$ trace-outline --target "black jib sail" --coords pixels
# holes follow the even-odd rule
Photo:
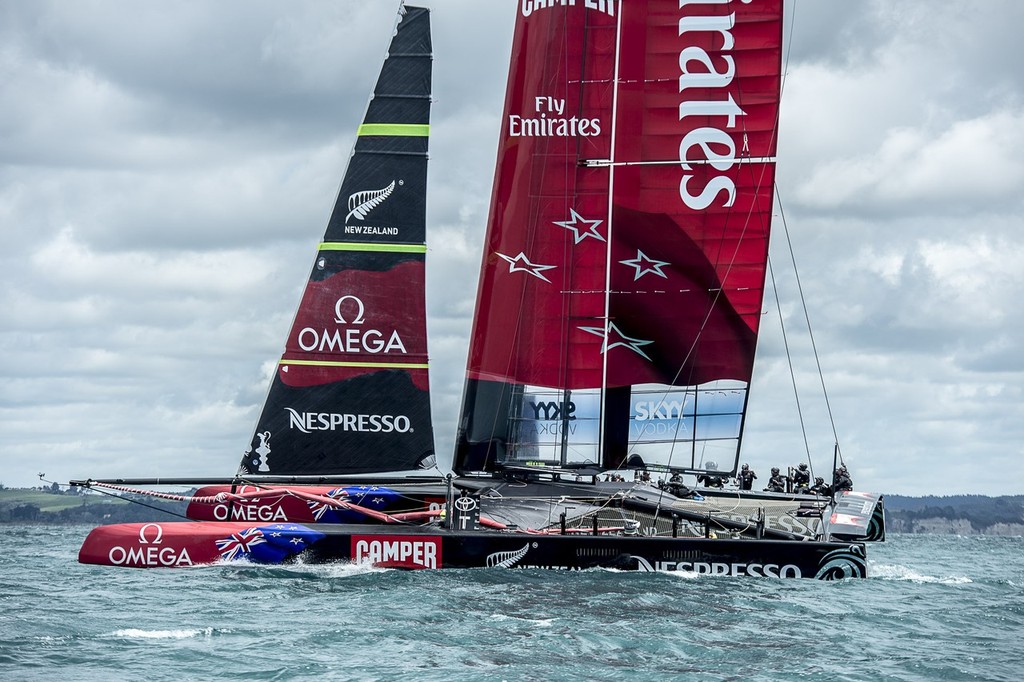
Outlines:
[[[322,476],[425,469],[435,464],[429,399],[425,309],[425,202],[432,63],[429,11],[405,6],[366,113],[341,188],[250,445],[242,460],[239,474],[312,475]]]

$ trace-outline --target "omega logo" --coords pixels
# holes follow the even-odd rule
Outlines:
[[[355,302],[357,311],[355,317],[351,323],[354,324],[362,324],[365,320],[364,315],[365,311],[365,307],[361,299],[353,295],[346,295],[339,298],[335,304],[335,322],[339,324],[348,324],[345,319],[342,310],[343,303],[347,300],[351,300]]]

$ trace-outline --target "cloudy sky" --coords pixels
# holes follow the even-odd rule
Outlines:
[[[397,0],[80,1],[2,0],[0,15],[0,482],[12,487],[81,477],[231,475],[245,448],[330,210],[393,24]],[[842,452],[859,488],[897,494],[1024,493],[1024,313],[1024,71],[1019,56],[1024,4],[1013,0],[800,0],[792,2],[780,148],[776,246],[791,240]],[[432,0],[435,55],[428,227],[428,307],[436,438],[442,460],[451,458],[516,4],[513,0]],[[807,460],[776,310],[783,309],[813,466],[823,473],[831,464],[833,437],[803,319],[788,249],[772,249],[780,303],[769,293],[743,456],[758,471]]]

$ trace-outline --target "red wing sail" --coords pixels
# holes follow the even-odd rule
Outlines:
[[[634,454],[643,460],[691,470],[718,469],[709,458],[735,462],[754,354],[765,272],[774,175],[775,136],[780,90],[781,0],[631,0],[627,2],[523,3],[518,15],[473,334],[455,466],[458,471],[489,470],[502,463],[530,461],[617,466]]]
[[[240,473],[250,475],[327,475],[410,470],[432,466],[434,453],[428,387],[424,281],[426,172],[431,83],[431,47],[428,10],[408,7],[400,20],[362,125],[341,189],[250,446],[243,457]]]

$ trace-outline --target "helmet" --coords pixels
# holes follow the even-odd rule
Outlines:
[[[800,463],[799,465],[799,469],[803,470],[807,469],[807,466],[809,466],[805,463]]]
[[[824,479],[821,477],[816,477],[815,479],[815,483],[818,484],[822,484],[824,483]]]
[[[772,474],[779,474],[780,472],[779,468],[777,467],[773,467],[771,470]]]
[[[743,464],[741,468],[743,469],[741,470],[747,470],[749,469],[749,465],[747,464]]]

